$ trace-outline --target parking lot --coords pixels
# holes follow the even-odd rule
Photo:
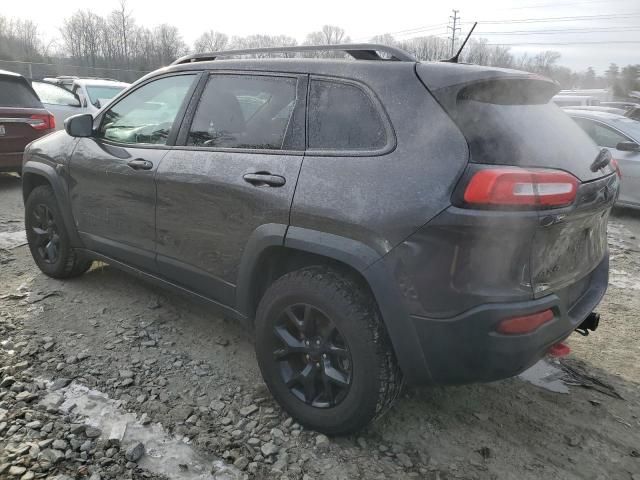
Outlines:
[[[265,388],[255,361],[250,333],[230,321],[215,317],[202,305],[152,286],[100,263],[81,278],[63,282],[47,278],[36,268],[25,245],[20,246],[19,234],[23,229],[20,178],[0,174],[0,302],[0,362],[4,377],[10,374],[32,394],[26,407],[15,400],[17,391],[0,385],[0,434],[8,436],[12,423],[26,429],[25,410],[39,411],[38,404],[53,394],[61,396],[47,414],[57,418],[79,415],[105,432],[121,425],[123,448],[141,441],[148,454],[138,467],[112,452],[111,461],[97,454],[85,465],[72,451],[48,470],[63,475],[97,478],[136,478],[169,476],[184,478],[240,478],[343,479],[367,478],[488,479],[640,479],[640,334],[637,323],[640,310],[640,214],[627,210],[615,211],[610,223],[609,242],[612,258],[610,288],[600,308],[602,326],[588,338],[574,334],[569,343],[573,352],[559,363],[550,359],[545,373],[534,372],[527,378],[546,387],[516,378],[490,384],[440,388],[406,389],[393,410],[357,436],[330,439],[299,427],[280,410]],[[40,430],[33,438],[67,438],[56,425],[50,434]],[[59,380],[65,386],[55,391],[43,381]],[[84,386],[96,391],[84,395]],[[153,438],[144,432],[155,428]]]

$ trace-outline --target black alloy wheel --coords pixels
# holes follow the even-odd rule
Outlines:
[[[59,257],[60,247],[60,237],[53,213],[46,204],[38,204],[32,212],[32,218],[31,227],[32,231],[35,235],[35,242],[34,247],[44,263],[51,264],[56,263]]]
[[[308,304],[301,303],[286,307],[272,329],[278,345],[273,354],[279,365],[281,378],[291,393],[297,398],[308,405],[318,408],[327,408],[337,406],[347,395],[352,379],[352,363],[349,349],[344,339],[330,318],[318,308]]]

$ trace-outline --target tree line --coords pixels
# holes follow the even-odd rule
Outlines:
[[[258,34],[241,37],[233,36],[214,30],[203,32],[190,47],[176,27],[166,23],[151,28],[138,24],[125,0],[120,0],[117,8],[104,17],[89,10],[78,10],[65,20],[59,30],[59,39],[46,44],[36,24],[29,20],[11,19],[0,16],[0,59],[84,66],[93,69],[131,70],[137,72],[136,76],[164,65],[187,53],[215,51],[226,49],[241,49],[298,45],[298,41],[291,36]],[[483,65],[519,69],[541,74],[553,78],[564,88],[599,88],[612,87],[615,93],[622,96],[639,89],[640,64],[620,68],[613,63],[603,75],[597,75],[592,66],[583,72],[576,72],[559,64],[562,55],[555,51],[544,51],[534,55],[525,54],[514,55],[507,46],[490,45],[486,39],[471,38],[461,57],[461,61]],[[388,34],[372,37],[370,41],[399,47],[423,61],[444,59],[451,55],[449,40],[434,36],[424,36],[408,39],[397,39]],[[302,45],[327,45],[352,42],[343,28],[326,24],[320,30],[308,33]],[[312,52],[304,56],[327,57],[341,55],[335,52]]]

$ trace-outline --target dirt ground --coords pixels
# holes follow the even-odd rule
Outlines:
[[[201,304],[155,287],[99,263],[81,278],[66,282],[49,279],[37,270],[26,246],[0,250],[0,380],[10,375],[24,386],[14,390],[0,383],[0,478],[44,478],[55,474],[62,478],[152,478],[156,475],[173,478],[400,479],[611,479],[640,480],[640,333],[640,212],[616,211],[610,224],[611,284],[601,307],[601,327],[586,338],[574,333],[569,342],[573,352],[559,364],[551,362],[568,393],[557,393],[516,378],[490,384],[440,388],[407,388],[392,411],[357,436],[330,439],[299,427],[281,411],[269,395],[257,369],[250,335],[236,324],[214,316]],[[122,444],[99,437],[75,448],[84,439],[71,425],[103,398],[106,394],[115,408],[130,419]],[[0,175],[0,234],[23,230],[19,178]],[[131,460],[129,431],[150,429],[154,424],[176,443],[163,452],[149,447],[142,459]],[[54,436],[67,442],[62,459],[47,465],[42,452],[32,455],[11,453],[37,440],[54,455],[47,441]],[[73,385],[96,390],[87,405],[78,400],[70,407],[66,400]],[[50,414],[53,431],[29,427],[29,418]],[[61,396],[51,409],[42,403],[52,392]],[[66,384],[56,393],[44,380]],[[190,449],[186,456],[175,455],[181,443]]]

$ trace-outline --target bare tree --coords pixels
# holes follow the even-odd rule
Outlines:
[[[223,33],[211,30],[200,35],[194,44],[194,49],[196,53],[211,52],[223,50],[227,46],[229,39],[227,35]]]

